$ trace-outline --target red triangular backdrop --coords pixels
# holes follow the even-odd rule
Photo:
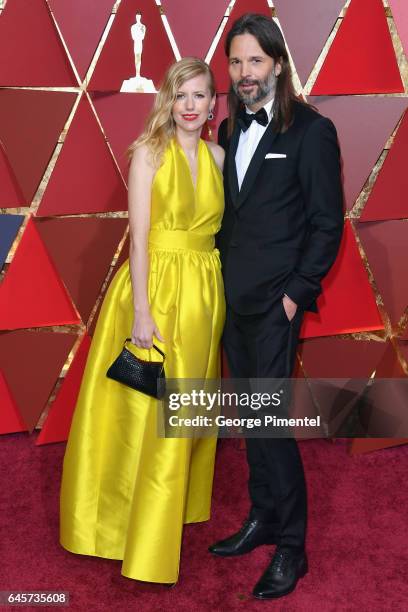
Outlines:
[[[0,89],[0,139],[3,144],[5,153],[23,194],[21,205],[29,206],[39,185],[78,94],[67,92],[39,91],[12,89]]]
[[[95,329],[103,302],[104,298],[109,287],[115,275],[121,266],[129,256],[129,243],[130,245],[129,232],[128,234],[119,255],[114,268],[107,284],[104,290],[103,295],[99,301],[95,314],[93,316],[92,321],[88,325],[88,331],[89,335],[93,337]]]
[[[178,47],[182,57],[193,56],[204,58],[210,46],[228,6],[228,0],[213,0],[210,2],[205,2],[201,0],[162,0],[162,5]],[[199,27],[192,27],[192,24],[199,24]]]
[[[12,208],[22,206],[24,205],[24,197],[19,186],[12,168],[4,151],[1,141],[0,142],[0,207],[5,208]]]
[[[125,153],[128,147],[142,132],[146,118],[153,105],[155,94],[104,93],[94,92],[92,95],[92,100],[99,118],[123,176],[124,180],[127,181],[128,175],[128,161]]]
[[[300,354],[303,367],[307,375],[312,394],[316,397],[319,407],[319,412],[328,424],[331,435],[339,435],[348,419],[356,411],[356,402],[363,392],[369,380],[384,352],[386,346],[384,342],[364,341],[356,341],[352,339],[328,338],[321,338],[305,342],[300,345]],[[354,431],[349,429],[349,435]]]
[[[0,333],[0,368],[3,372],[7,383],[19,409],[21,415],[29,430],[33,430],[44,408],[69,353],[74,344],[77,336],[71,333],[41,332],[22,330],[20,331]]]
[[[405,54],[408,58],[408,5],[406,0],[388,0],[397,29],[399,35],[402,43]]]
[[[91,341],[89,336],[85,334],[77,351],[63,382],[56,398],[52,404],[46,420],[36,441],[36,445],[40,445],[53,442],[58,442],[67,440],[83,374]]]
[[[42,216],[113,211],[127,210],[127,192],[125,184],[110,152],[98,123],[87,99],[83,97],[79,104],[39,207],[37,214]]]
[[[45,0],[13,0],[7,2],[0,18],[0,86],[66,87],[78,85]]]
[[[382,358],[376,369],[376,378],[404,378],[405,374],[400,363],[395,349],[391,342],[388,341]],[[359,454],[403,444],[408,442],[408,439],[398,438],[374,438],[370,439],[364,438],[357,438],[352,441],[350,449],[351,454]],[[395,402],[401,399],[397,396],[391,397],[388,392],[383,399],[386,411],[390,401]],[[379,404],[378,394],[376,398],[376,403],[381,409],[381,404]],[[404,404],[401,409],[405,410]]]
[[[118,245],[122,238],[128,222],[127,218],[89,218],[69,218],[39,219],[35,221],[36,227],[64,283],[84,322],[86,322],[93,308],[109,269]]]
[[[273,0],[277,16],[284,32],[285,38],[301,82],[305,84],[320,53],[344,5],[345,0],[309,0],[305,3],[298,0]]]
[[[28,429],[23,420],[3,374],[0,369],[0,403],[1,407],[0,414],[0,435],[5,434],[25,431]]]
[[[343,238],[339,253],[335,262],[322,284],[323,291],[317,302],[319,310],[317,314],[309,312],[305,315],[304,322],[301,329],[301,337],[304,338],[383,329],[383,325],[367,275],[363,265],[350,223],[346,220]]]
[[[335,338],[319,338],[304,342],[299,345],[299,352],[306,375],[311,378],[366,378],[370,377],[383,357],[387,345],[383,342]]]
[[[406,264],[408,237],[408,223],[404,221],[386,221],[384,222],[359,223],[357,229],[379,292],[383,299],[384,305],[393,325],[398,323],[408,304],[408,276],[406,270]]]
[[[83,79],[91,61],[104,28],[107,23],[113,7],[115,0],[48,0],[52,12],[57,22],[70,54],[81,78]]]
[[[389,30],[382,0],[352,0],[349,7],[311,91],[311,95],[373,94],[378,93],[403,93],[404,89]]]
[[[408,218],[408,174],[407,170],[408,150],[408,112],[406,112],[394,140],[394,142],[386,158],[362,213],[359,219],[361,221],[370,221],[387,220]]]
[[[32,219],[30,219],[0,288],[0,329],[4,330],[28,327],[37,327],[68,324],[76,324],[80,322],[69,296],[39,236]]]
[[[131,27],[135,22],[136,13],[142,13],[142,22],[146,27],[146,33],[143,42],[143,48],[141,68],[141,76],[152,80],[157,89],[167,68],[175,59],[172,49],[161,19],[159,9],[154,0],[122,0],[108,36],[90,81],[88,89],[102,91],[120,91],[123,81],[135,76],[135,65],[134,46],[131,34]]]
[[[404,358],[407,365],[408,365],[408,342],[402,341],[401,340],[398,344],[399,349]]]
[[[385,98],[377,97],[366,97],[342,96],[340,97],[316,97],[307,99],[311,104],[316,105],[320,112],[331,119],[336,127],[340,144],[343,168],[344,193],[347,209],[352,208],[389,138],[396,127],[407,104],[404,98],[389,97]]]
[[[376,369],[376,378],[402,378],[406,376],[399,360],[395,347],[389,339],[386,344],[386,349],[382,358]]]

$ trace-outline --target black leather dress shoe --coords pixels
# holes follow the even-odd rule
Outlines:
[[[271,529],[268,524],[257,519],[247,519],[243,524],[242,528],[235,534],[210,546],[208,549],[211,553],[221,556],[235,556],[248,553],[258,546],[265,544],[275,544],[275,538]]]
[[[269,599],[281,597],[288,594],[294,590],[297,584],[298,580],[306,574],[308,570],[307,556],[304,552],[299,553],[289,549],[278,547],[269,565],[254,589],[252,594],[259,599]]]

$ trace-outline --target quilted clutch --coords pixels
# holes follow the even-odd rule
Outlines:
[[[157,346],[153,344],[153,348],[162,356],[163,360],[158,362],[142,360],[134,355],[125,345],[132,340],[126,337],[122,351],[109,368],[106,375],[110,378],[157,399],[161,399],[164,395],[166,387],[164,365],[165,355]]]

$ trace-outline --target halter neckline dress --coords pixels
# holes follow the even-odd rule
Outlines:
[[[130,578],[151,582],[172,583],[178,579],[183,524],[208,520],[210,512],[216,438],[162,438],[157,434],[157,401],[106,377],[107,369],[122,349],[124,339],[130,335],[133,321],[132,287],[128,259],[115,274],[104,299],[85,368],[64,458],[60,503],[60,543],[66,550],[76,553],[122,560],[121,574]],[[148,296],[152,315],[165,341],[156,343],[166,352],[165,370],[168,378],[217,378],[220,374],[220,342],[225,316],[225,305],[219,253],[214,246],[214,238],[220,227],[224,204],[222,175],[208,146],[201,138],[198,147],[197,184],[193,184],[192,176],[186,155],[176,140],[172,139],[165,151],[163,163],[156,173],[152,183],[149,252]]]

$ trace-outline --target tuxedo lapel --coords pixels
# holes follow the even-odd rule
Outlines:
[[[227,161],[228,169],[228,175],[229,187],[232,203],[233,201],[234,206],[237,206],[239,191],[237,172],[236,168],[235,157],[238,145],[240,133],[240,127],[236,124],[232,133],[229,145],[228,152],[228,157]]]
[[[241,206],[249,194],[252,186],[254,182],[266,155],[271,145],[276,138],[278,134],[277,132],[273,131],[273,123],[271,120],[254,153],[243,180],[236,204],[237,207]],[[234,160],[234,168],[235,166],[235,158]]]

